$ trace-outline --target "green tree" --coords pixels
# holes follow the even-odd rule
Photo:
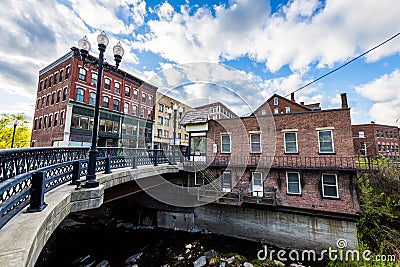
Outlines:
[[[25,113],[19,113],[17,114],[2,114],[0,120],[0,149],[9,149],[11,146],[14,127],[14,121],[17,121],[18,125],[17,123],[14,139],[14,143],[13,147],[16,148],[29,147],[30,145],[31,134],[31,130],[28,125],[28,121],[25,117]]]

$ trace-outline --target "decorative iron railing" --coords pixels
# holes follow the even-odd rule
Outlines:
[[[0,229],[16,214],[30,204],[28,211],[41,211],[45,206],[43,199],[45,193],[59,186],[68,182],[75,184],[87,174],[88,162],[87,156],[88,148],[38,148],[6,150],[0,151],[1,172],[0,191]],[[96,163],[96,172],[110,173],[112,169],[124,168],[128,167],[135,168],[146,165],[155,165],[172,162],[180,162],[177,160],[173,161],[170,157],[171,153],[158,150],[126,149],[116,148],[99,148],[99,156]]]

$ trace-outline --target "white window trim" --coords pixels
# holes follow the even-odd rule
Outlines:
[[[287,190],[287,194],[294,195],[301,195],[302,191],[301,190],[300,175],[300,173],[298,172],[286,172],[286,178]],[[289,192],[289,186],[288,175],[289,173],[293,173],[297,174],[298,180],[299,189],[299,193],[297,193]]]
[[[222,175],[223,175],[222,180],[221,178],[222,185],[221,185],[223,193],[224,192],[231,192],[232,190],[232,172],[230,171],[224,171]],[[225,173],[229,173],[231,179],[230,180],[230,186],[229,188],[222,186],[225,184],[223,184]]]
[[[254,153],[261,154],[262,152],[262,137],[261,132],[250,132],[249,140],[250,142],[250,153]],[[260,151],[253,151],[252,148],[252,140],[251,136],[255,134],[259,134],[260,136]]]
[[[275,106],[278,105],[279,105],[279,101],[278,97],[274,97],[273,101]]]
[[[295,154],[298,153],[298,145],[297,132],[284,132],[284,147],[285,153],[291,154]],[[294,152],[288,152],[286,146],[286,133],[293,133],[295,134],[296,142],[296,151]]]
[[[323,196],[325,198],[332,198],[337,199],[339,198],[338,183],[337,178],[337,174],[331,173],[323,173],[322,176],[322,184],[321,182],[322,186],[322,190]],[[324,175],[333,175],[335,176],[336,188],[336,196],[326,196],[324,190]]]
[[[231,135],[228,133],[224,133],[222,134],[221,135],[221,153],[225,154],[225,153],[227,154],[231,153]],[[229,151],[223,151],[223,149],[222,136],[227,136],[225,135],[229,136]]]
[[[324,154],[336,153],[335,152],[335,148],[334,143],[333,132],[330,128],[329,130],[318,130],[317,134],[319,150],[319,153]],[[320,140],[319,136],[320,132],[322,132],[323,131],[329,131],[331,132],[332,144],[332,151],[326,152],[321,152]]]
[[[194,172],[194,185],[198,186],[196,185],[202,185],[202,179],[200,179],[200,178],[197,174],[197,172]]]
[[[263,197],[264,195],[264,185],[263,172],[255,171],[253,172],[251,172],[251,179],[252,177],[251,184],[251,188],[252,196],[254,196],[254,192],[256,192],[254,189],[254,174],[260,174],[261,178],[261,189],[262,187],[261,195],[259,195],[260,191],[258,191],[257,194],[259,197]]]

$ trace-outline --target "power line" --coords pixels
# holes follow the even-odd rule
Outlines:
[[[327,73],[314,80],[299,88],[292,92],[293,93],[294,93],[305,88],[306,87],[327,76],[333,73],[349,64],[365,55],[379,47],[390,41],[400,35],[400,32],[399,32],[383,42],[370,49],[356,57],[342,65]],[[287,97],[291,95],[291,93],[285,96],[286,97]]]

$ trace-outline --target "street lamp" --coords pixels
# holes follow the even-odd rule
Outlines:
[[[18,120],[14,120],[13,125],[13,130],[12,139],[11,148],[13,148],[14,144],[14,140],[15,136],[16,128],[18,124]]]
[[[104,31],[97,37],[99,53],[99,57],[97,62],[98,68],[98,78],[96,89],[96,94],[93,125],[92,134],[91,146],[89,151],[89,155],[88,168],[86,179],[86,184],[83,186],[89,188],[97,187],[99,183],[96,179],[96,163],[98,151],[97,150],[97,138],[98,134],[99,114],[100,97],[102,80],[103,65],[104,57],[104,53],[109,42],[109,40]],[[78,43],[79,48],[83,66],[84,66],[90,50],[91,46],[86,36],[84,36]],[[124,51],[119,41],[118,44],[114,46],[113,50],[114,54],[114,58],[116,62],[116,68],[118,68],[120,62],[121,62]]]
[[[181,107],[177,108],[179,107],[175,104],[173,106],[174,115],[173,122],[173,146],[172,155],[173,159],[172,160],[172,164],[175,164],[175,155],[176,137],[176,128],[177,112],[179,112],[179,118],[181,118],[183,112],[183,108]],[[170,117],[171,117],[171,113],[172,113],[171,109],[167,109],[169,110],[167,111]]]

